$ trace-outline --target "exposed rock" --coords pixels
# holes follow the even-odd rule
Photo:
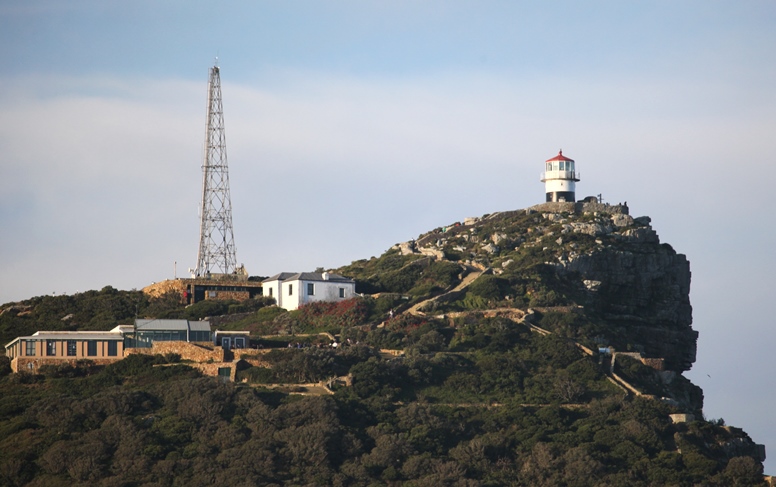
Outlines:
[[[481,249],[486,252],[490,254],[494,254],[498,253],[499,249],[498,247],[490,243],[489,243],[482,246]]]
[[[593,280],[583,280],[583,283],[588,290],[593,292],[598,291],[601,285],[601,281]]]
[[[615,227],[627,227],[633,225],[634,219],[630,215],[624,214],[616,214],[612,216],[612,222]]]
[[[689,263],[684,255],[677,254],[669,247],[652,245],[657,242],[639,242],[645,244],[628,251],[605,248],[554,264],[563,273],[578,273],[583,281],[600,281],[593,304],[608,320],[620,326],[626,326],[652,356],[665,357],[667,370],[687,371],[695,360],[697,333],[691,328],[692,318],[692,308],[689,301],[690,275]]]
[[[399,249],[402,255],[408,255],[412,254],[417,253],[416,248],[416,244],[414,240],[409,241],[405,242],[399,244]]]
[[[557,222],[561,222],[565,221],[565,219],[562,214],[554,213],[544,213],[543,212],[542,217],[550,221]]]
[[[491,241],[492,241],[494,245],[498,245],[501,241],[505,240],[508,237],[503,233],[494,233],[491,237]]]
[[[419,249],[420,253],[434,258],[438,260],[444,259],[444,252],[441,250],[428,247],[424,247]]]
[[[572,222],[571,225],[573,232],[585,234],[593,236],[608,235],[613,231],[612,227],[608,225],[605,226],[599,223]]]
[[[659,238],[656,232],[652,228],[648,227],[640,227],[625,230],[622,235],[629,240],[636,243],[659,243]]]
[[[645,226],[650,226],[651,222],[651,218],[648,216],[642,216],[634,218],[634,223],[638,225]]]

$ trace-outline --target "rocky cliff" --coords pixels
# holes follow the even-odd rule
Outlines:
[[[627,206],[592,203],[548,203],[522,210],[492,214],[437,229],[396,247],[403,254],[434,255],[486,269],[498,276],[507,304],[518,307],[525,304],[537,306],[575,305],[583,308],[586,316],[600,324],[601,336],[595,337],[600,343],[665,359],[665,369],[681,372],[689,369],[695,361],[697,334],[692,328],[692,309],[689,298],[691,273],[688,259],[667,244],[662,244],[648,217],[631,217]],[[546,269],[551,269],[555,276],[546,276]],[[542,279],[535,277],[536,272],[543,273]]]

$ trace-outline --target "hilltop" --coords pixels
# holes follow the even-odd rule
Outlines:
[[[336,303],[315,303],[289,313],[262,299],[239,303],[201,303],[184,309],[175,295],[150,298],[139,293],[107,289],[84,296],[39,298],[2,307],[0,330],[7,335],[45,326],[107,328],[135,316],[210,318],[220,329],[250,329],[256,349],[234,385],[202,377],[177,357],[131,357],[104,368],[81,367],[49,369],[42,376],[10,375],[1,380],[0,471],[6,484],[195,485],[380,485],[761,485],[764,451],[742,430],[703,417],[703,391],[681,375],[695,361],[697,334],[692,328],[689,261],[658,237],[648,217],[631,217],[627,206],[592,203],[545,203],[528,209],[489,214],[443,226],[396,245],[378,257],[356,261],[332,271],[355,279],[363,298]],[[336,337],[341,346],[330,349],[328,337]]]

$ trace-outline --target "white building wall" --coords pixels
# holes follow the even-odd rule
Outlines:
[[[322,280],[296,280],[277,281],[279,280],[267,281],[262,284],[264,296],[270,296],[274,298],[278,306],[290,311],[296,309],[305,304],[318,301],[335,302],[353,298],[357,295],[355,291],[355,282],[346,282]],[[313,284],[313,294],[308,293],[308,284]],[[340,298],[340,289],[344,290],[344,296]]]
[[[349,299],[355,296],[355,283],[348,283],[332,281],[299,281],[301,289],[303,293],[300,297],[300,305],[319,301],[334,302]],[[314,295],[308,295],[308,284],[313,284],[314,290]],[[344,289],[344,297],[340,297],[340,289]]]
[[[280,307],[282,307],[282,297],[280,291],[280,285],[279,281],[271,281],[262,283],[262,296],[272,297],[276,300],[276,304]]]
[[[558,192],[575,192],[575,181],[571,180],[561,179],[547,179],[545,185],[545,193]]]
[[[300,281],[296,280],[292,281],[285,281],[281,283],[282,304],[277,304],[280,306],[290,311],[297,309],[300,305],[300,287],[299,285]]]

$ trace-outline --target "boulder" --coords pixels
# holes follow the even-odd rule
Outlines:
[[[614,214],[611,219],[614,226],[617,227],[627,227],[633,225],[634,219],[630,215],[624,214]]]

